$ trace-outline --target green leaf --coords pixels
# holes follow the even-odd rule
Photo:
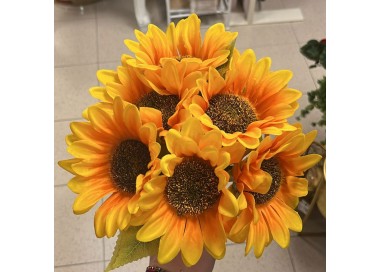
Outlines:
[[[319,61],[319,57],[322,51],[322,46],[319,41],[315,40],[309,40],[306,45],[302,46],[300,50],[303,55],[307,58],[316,62],[317,64]]]
[[[126,264],[140,259],[148,256],[157,255],[158,251],[159,243],[159,239],[157,239],[147,243],[138,241],[136,238],[136,234],[140,227],[135,227],[131,226],[126,230],[120,232],[111,260],[106,269],[105,272],[107,272],[122,266]]]
[[[229,54],[227,62],[226,62],[218,67],[217,68],[218,71],[223,78],[224,78],[227,71],[228,71],[229,67],[232,57],[235,45],[235,41],[237,40],[234,40],[231,44],[229,50],[230,50],[230,54]]]
[[[326,48],[324,45],[324,48],[321,53],[319,57],[319,62],[326,70]]]

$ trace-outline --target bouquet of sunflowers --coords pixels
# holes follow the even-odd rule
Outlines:
[[[296,210],[298,198],[308,193],[307,181],[302,175],[320,160],[321,156],[316,154],[302,155],[316,137],[316,130],[304,135],[300,124],[289,124],[287,120],[297,109],[301,92],[287,86],[293,74],[288,70],[270,71],[271,58],[256,59],[254,52],[250,49],[240,53],[234,46],[238,33],[225,31],[224,25],[219,23],[210,27],[201,40],[200,19],[194,14],[176,24],[171,23],[165,33],[154,25],[149,25],[147,34],[135,30],[137,41],[126,40],[125,44],[135,56],[123,55],[118,70],[99,70],[97,76],[103,86],[90,88],[91,95],[101,101],[83,110],[84,121],[70,123],[72,133],[66,137],[67,150],[74,158],[58,162],[60,166],[74,175],[67,186],[78,195],[73,205],[74,214],[84,214],[104,198],[104,202],[95,213],[94,226],[97,237],[113,237],[119,230],[119,237],[108,270],[149,255],[156,255],[160,264],[168,263],[180,254],[185,266],[196,265],[205,249],[214,259],[221,259],[225,256],[227,239],[237,243],[246,243],[245,254],[253,250],[256,257],[261,257],[265,247],[274,239],[283,249],[289,245],[289,230],[301,232],[302,222]]]

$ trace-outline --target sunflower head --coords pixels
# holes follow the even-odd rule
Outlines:
[[[208,78],[200,79],[197,82],[202,95],[194,98],[189,108],[193,115],[201,120],[203,124],[211,129],[217,128],[221,130],[223,135],[223,145],[230,145],[238,141],[247,148],[254,149],[259,145],[261,134],[271,134],[278,135],[285,131],[292,131],[296,128],[288,124],[287,118],[293,115],[298,106],[297,99],[301,96],[301,92],[288,88],[287,84],[291,77],[291,71],[282,71],[272,72],[269,70],[270,66],[270,59],[266,58],[256,62],[255,53],[251,50],[245,51],[242,55],[235,49],[231,62],[230,69],[227,71],[225,80],[215,68],[209,68]]]
[[[152,179],[145,184],[139,203],[140,209],[145,210],[155,209],[155,213],[137,233],[137,239],[146,242],[161,237],[158,255],[159,262],[166,263],[173,259],[181,251],[184,264],[193,265],[200,259],[204,245],[208,251],[214,258],[219,259],[224,257],[226,237],[220,216],[235,217],[239,210],[239,203],[235,196],[226,188],[230,177],[226,169],[230,164],[230,153],[222,148],[222,138],[220,130],[204,131],[201,123],[195,118],[190,118],[182,125],[180,130],[170,129],[164,138],[168,152],[161,160],[161,166],[162,174]]]
[[[265,247],[270,243],[272,237],[283,248],[288,247],[290,239],[289,230],[302,231],[302,222],[298,214],[294,209],[298,203],[298,198],[307,194],[307,181],[303,176],[304,172],[320,160],[321,156],[316,154],[302,155],[316,137],[316,130],[306,134],[302,134],[302,128],[299,124],[295,124],[296,131],[285,132],[281,135],[273,138],[269,136],[265,137],[257,149],[249,153],[247,160],[239,166],[235,165],[233,171],[238,190],[243,193],[246,199],[248,208],[241,213],[230,225],[229,238],[241,242],[246,240],[246,255],[254,246],[254,252],[257,257],[261,256]]]
[[[231,47],[237,37],[237,33],[225,31],[224,25],[220,23],[213,25],[206,31],[204,39],[202,40],[200,28],[201,22],[196,14],[191,14],[188,18],[180,20],[177,25],[171,22],[165,33],[156,26],[152,24],[148,26],[148,30],[146,34],[136,30],[135,34],[138,42],[131,40],[126,40],[125,43],[129,50],[135,54],[135,58],[128,56],[123,57],[129,65],[143,69],[156,71],[161,69],[161,59],[170,58],[180,62],[200,62],[200,68],[204,70],[211,66],[216,68],[227,62]]]
[[[72,122],[70,126],[72,134],[67,136],[68,152],[75,158],[67,160],[60,161],[59,165],[76,176],[68,182],[68,187],[78,195],[73,205],[74,214],[81,214],[86,212],[90,209],[102,198],[110,194],[109,198],[100,206],[95,216],[95,230],[98,237],[106,235],[110,237],[114,235],[117,229],[121,230],[128,226],[132,216],[139,211],[137,204],[143,185],[149,180],[151,175],[159,166],[160,145],[156,141],[157,127],[154,122],[143,122],[139,111],[133,104],[123,102],[118,96],[114,102],[112,111],[106,111],[94,105],[88,109],[88,115],[89,121],[83,122]]]

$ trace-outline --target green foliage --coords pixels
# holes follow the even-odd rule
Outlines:
[[[126,230],[120,232],[113,254],[112,258],[105,271],[107,272],[122,266],[126,264],[140,259],[147,256],[157,255],[159,243],[159,239],[154,240],[146,243],[138,241],[136,238],[136,234],[140,227],[135,227],[131,226]]]
[[[302,109],[300,114],[302,118],[306,116],[315,108],[319,109],[322,113],[323,114],[321,118],[318,122],[313,122],[312,125],[314,126],[318,125],[322,127],[326,125],[326,78],[324,75],[323,79],[317,81],[320,86],[318,89],[308,92],[308,99],[309,105]],[[298,120],[300,120],[300,117],[297,117]]]
[[[326,76],[324,76],[323,79],[318,80],[319,88],[316,89],[307,93],[309,105],[302,109],[301,110],[300,115],[295,119],[300,120],[302,116],[303,119],[315,108],[321,111],[322,115],[321,119],[317,122],[313,122],[311,126],[315,126],[326,127]],[[324,39],[320,41],[314,40],[308,41],[305,45],[301,47],[300,52],[307,58],[315,62],[313,65],[309,66],[309,68],[314,68],[320,65],[326,70],[326,40]]]
[[[309,42],[303,46],[302,46],[300,50],[303,55],[310,60],[314,61],[315,63],[308,68],[313,68],[317,67],[318,64],[322,65],[326,70],[326,40],[324,39],[320,41],[314,40],[307,41]]]

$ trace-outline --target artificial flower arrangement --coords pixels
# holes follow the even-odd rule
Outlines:
[[[271,59],[267,57],[257,61],[253,50],[249,49],[241,53],[234,46],[238,33],[226,31],[223,24],[219,23],[209,27],[202,41],[200,29],[200,19],[194,14],[176,24],[171,23],[165,32],[150,24],[146,33],[135,30],[137,41],[126,40],[125,44],[135,56],[123,55],[118,70],[100,70],[96,75],[103,86],[90,88],[91,95],[101,101],[83,110],[84,121],[70,123],[72,133],[66,137],[67,150],[74,158],[58,162],[60,166],[74,175],[67,186],[78,195],[73,205],[74,214],[86,214],[98,201],[105,200],[95,212],[94,225],[96,237],[113,237],[119,230],[119,236],[107,271],[146,256],[156,255],[160,264],[168,263],[180,254],[185,266],[196,265],[205,249],[217,261],[225,256],[227,239],[237,243],[246,243],[245,256],[252,250],[257,258],[274,239],[284,249],[290,242],[289,230],[302,231],[302,221],[295,209],[299,198],[308,192],[307,180],[303,176],[305,171],[317,163],[322,156],[316,154],[302,155],[316,137],[316,130],[304,135],[300,124],[289,124],[287,120],[297,109],[301,92],[287,86],[292,74],[289,70],[270,71]]]

